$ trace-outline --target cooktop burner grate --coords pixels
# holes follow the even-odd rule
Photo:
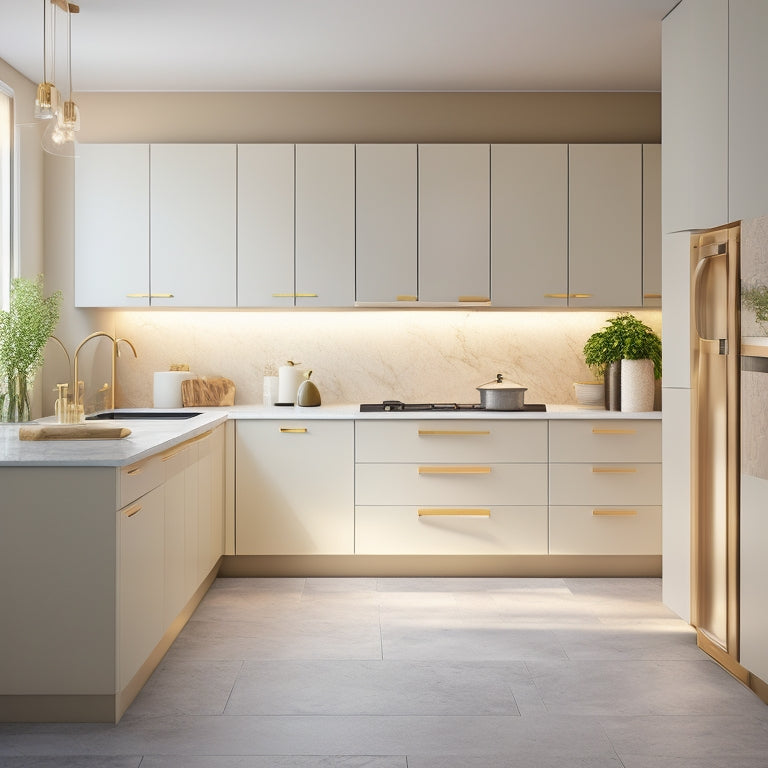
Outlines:
[[[469,404],[447,403],[405,403],[395,400],[387,400],[380,403],[360,404],[360,412],[394,412],[453,411],[486,411],[485,407],[481,403]],[[546,404],[525,404],[522,411],[546,412]]]

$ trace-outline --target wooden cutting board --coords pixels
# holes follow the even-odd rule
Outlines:
[[[201,377],[181,381],[183,406],[229,406],[234,405],[235,391],[235,385],[232,380],[222,377]]]
[[[83,440],[106,439],[118,439],[126,437],[131,434],[131,429],[124,427],[108,425],[74,424],[48,424],[44,425],[31,425],[19,427],[19,440]]]

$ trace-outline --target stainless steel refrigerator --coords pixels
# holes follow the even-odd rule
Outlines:
[[[739,497],[740,347],[740,303],[739,262],[740,224],[735,224],[697,234],[691,237],[692,287],[692,404],[692,624],[697,628],[698,646],[743,680],[746,672],[739,665]]]

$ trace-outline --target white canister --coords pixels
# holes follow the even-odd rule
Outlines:
[[[187,379],[195,378],[195,374],[188,371],[165,371],[154,373],[153,390],[153,408],[181,408],[183,405],[182,399],[181,382]]]
[[[278,367],[278,402],[282,404],[295,404],[298,388],[304,377],[304,371],[296,366],[289,364]]]

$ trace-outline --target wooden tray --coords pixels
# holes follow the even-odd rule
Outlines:
[[[19,440],[83,440],[106,439],[118,439],[126,437],[131,434],[131,429],[124,427],[108,425],[74,424],[34,424],[20,427]]]

